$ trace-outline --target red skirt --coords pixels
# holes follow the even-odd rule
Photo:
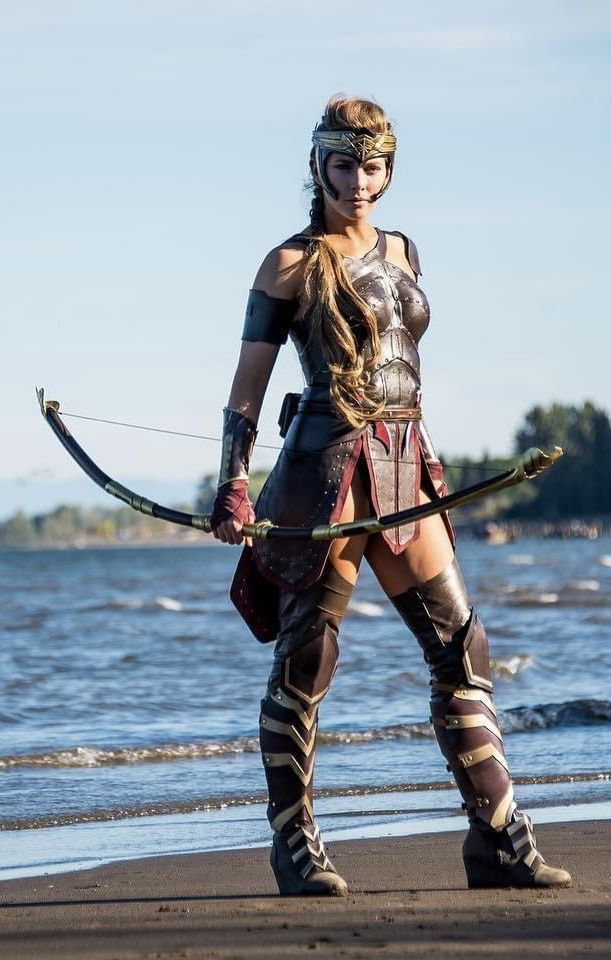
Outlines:
[[[356,467],[368,491],[371,504],[370,515],[382,516],[418,505],[420,488],[434,501],[446,492],[441,463],[436,456],[425,428],[420,421],[376,421],[360,431],[338,431],[338,421],[322,415],[295,418],[277,462],[261,492],[255,507],[256,520],[268,519],[280,526],[313,526],[339,521]],[[262,642],[274,640],[277,632],[277,599],[279,590],[298,592],[306,589],[321,576],[332,542],[316,541],[255,541],[252,548],[245,547],[237,567],[230,593],[232,601],[256,637]],[[420,522],[415,522],[380,533],[393,554],[399,554],[420,536]],[[454,536],[448,515],[444,512],[442,516],[453,544]]]

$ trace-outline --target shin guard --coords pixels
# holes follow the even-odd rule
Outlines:
[[[431,718],[437,740],[463,798],[463,806],[472,820],[475,816],[495,830],[501,830],[509,824],[516,807],[511,779],[493,702],[487,638],[484,628],[471,607],[458,565],[455,560],[435,578],[392,599],[393,604],[420,644],[431,673]]]
[[[260,731],[261,752],[269,790],[268,819],[275,832],[301,832],[309,854],[303,862],[310,864],[313,856],[319,867],[326,870],[324,850],[318,840],[313,823],[312,794],[318,707],[330,685],[338,660],[338,631],[352,592],[352,585],[338,574],[331,565],[327,565],[320,580],[307,590],[299,594],[282,593],[280,600],[280,628],[266,696],[261,702]],[[298,860],[302,858],[299,849],[295,851]]]

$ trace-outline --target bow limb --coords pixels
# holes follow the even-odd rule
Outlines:
[[[463,505],[522,482],[532,479],[551,466],[563,455],[562,447],[555,446],[549,455],[534,447],[526,451],[517,462],[515,466],[476,484],[432,501],[381,517],[373,517],[351,521],[320,525],[313,528],[299,528],[277,527],[267,520],[244,525],[244,534],[259,539],[290,539],[323,541],[379,532],[414,522]]]
[[[164,506],[136,493],[107,475],[91,458],[74,438],[59,415],[60,405],[57,401],[45,400],[44,388],[37,388],[36,392],[42,414],[48,424],[65,449],[86,474],[100,487],[138,512],[179,525],[193,527],[207,532],[211,532],[208,516],[180,511]]]
[[[474,501],[480,498],[533,478],[548,468],[563,455],[562,448],[555,446],[549,455],[536,448],[529,449],[518,461],[515,466],[476,484],[432,501],[381,517],[372,517],[347,522],[320,525],[313,528],[295,527],[278,527],[268,520],[244,524],[243,535],[257,539],[287,539],[323,541],[354,536],[366,533],[375,533],[417,521]],[[43,416],[68,453],[91,479],[105,491],[141,513],[179,525],[192,527],[207,533],[213,532],[209,516],[180,511],[164,506],[138,494],[113,479],[100,469],[74,438],[59,415],[60,406],[58,402],[45,399],[43,388],[37,388],[37,397]]]

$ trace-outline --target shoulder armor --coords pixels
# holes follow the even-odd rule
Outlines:
[[[298,303],[297,299],[289,300],[269,296],[263,291],[251,289],[249,293],[242,336],[242,340],[268,343],[280,345],[286,343],[291,322],[297,311]]]
[[[413,240],[399,231],[387,231],[391,234],[402,238],[404,243],[406,257],[417,279],[422,274],[417,247]]]

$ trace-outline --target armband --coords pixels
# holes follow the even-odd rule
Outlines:
[[[248,480],[249,472],[249,463],[257,433],[255,424],[247,417],[237,411],[225,408],[223,412],[223,435],[221,461],[218,484],[219,487],[235,480]]]
[[[264,342],[280,345],[287,342],[291,322],[299,308],[297,299],[289,300],[269,296],[265,292],[252,289],[249,293],[242,336],[242,340],[258,342]]]

